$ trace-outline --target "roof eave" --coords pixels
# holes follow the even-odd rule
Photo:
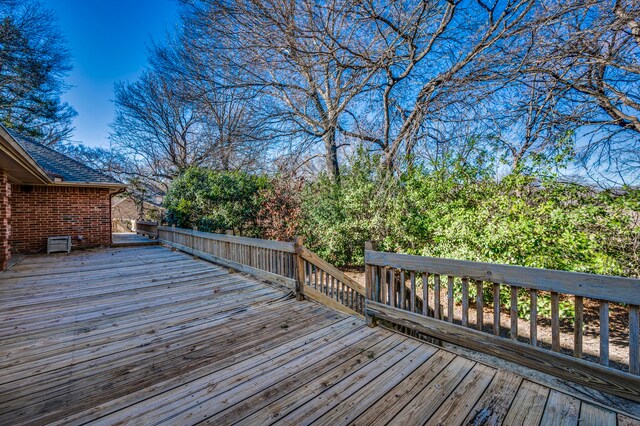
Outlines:
[[[107,188],[116,189],[126,188],[127,186],[126,184],[114,182],[88,182],[66,181],[54,181],[52,185],[61,186],[89,187]]]
[[[53,180],[46,172],[13,137],[1,124],[0,126],[0,145],[8,156],[31,174],[36,179],[37,183],[49,184],[53,183]]]

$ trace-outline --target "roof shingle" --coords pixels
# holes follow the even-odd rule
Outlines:
[[[35,161],[53,178],[60,178],[66,182],[88,183],[109,184],[121,184],[120,182],[109,176],[93,169],[67,156],[41,144],[30,138],[10,130],[10,134]]]

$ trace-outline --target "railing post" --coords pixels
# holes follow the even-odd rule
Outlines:
[[[296,287],[295,291],[297,300],[301,301],[304,300],[304,285],[305,278],[304,263],[304,259],[302,258],[303,238],[297,235],[294,240],[295,253],[296,267]]]
[[[364,311],[366,323],[369,327],[374,327],[377,325],[374,317],[370,316],[367,312],[366,305],[366,301],[373,300],[376,293],[374,289],[374,267],[366,263],[366,255],[365,257],[365,307]],[[370,240],[365,243],[365,252],[368,250],[373,250],[373,244]]]
[[[231,243],[229,242],[225,242],[225,258],[231,260]],[[234,234],[233,230],[226,230],[224,235],[233,236]]]

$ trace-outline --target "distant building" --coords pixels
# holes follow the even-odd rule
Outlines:
[[[127,186],[71,158],[43,145],[32,139],[9,131],[0,124],[0,270],[5,269],[12,252],[31,253],[45,251],[48,236],[71,236],[73,248],[85,248],[110,245],[111,241],[111,197],[123,191]]]
[[[112,205],[111,209],[112,225],[113,232],[134,232],[135,220],[161,221],[165,210],[161,205],[148,201],[137,200],[133,195],[119,195],[112,198]]]

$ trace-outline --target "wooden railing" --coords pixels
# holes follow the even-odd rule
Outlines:
[[[348,277],[314,253],[303,246],[301,238],[297,238],[295,242],[285,242],[235,236],[230,234],[218,234],[180,228],[159,226],[158,231],[159,239],[162,243],[206,260],[277,283],[284,285],[294,291],[299,299],[308,298],[330,306],[341,311],[351,314],[355,313],[362,315],[364,311],[364,287]]]
[[[160,226],[158,229],[160,242],[201,258],[284,285],[295,290],[295,248],[293,243],[287,242],[272,241],[221,234],[217,234],[180,228]]]
[[[295,244],[298,256],[298,282],[305,283],[300,292],[305,296],[340,310],[346,307],[350,310],[359,314],[364,314],[365,296],[365,288],[357,282],[303,246],[301,240],[297,239]]]
[[[367,297],[365,313],[370,326],[378,320],[386,321],[434,338],[493,355],[614,394],[640,402],[639,306],[640,302],[640,280],[635,279],[454,260],[378,252],[369,248],[365,253],[366,293]],[[627,310],[629,323],[627,372],[609,367],[609,307],[611,303]],[[583,354],[584,299],[593,299],[599,306],[599,363],[588,361]],[[562,353],[559,304],[568,299],[572,299],[575,309],[572,356]],[[551,350],[542,347],[538,339],[538,297],[542,292],[550,297],[551,323]],[[518,331],[518,306],[525,294],[530,312],[529,329],[524,333]],[[508,332],[506,337],[501,337],[501,318],[503,311],[501,292],[508,293]],[[485,299],[491,299],[492,321],[485,323]],[[470,317],[470,287],[474,288],[475,319]],[[456,305],[454,298],[460,293],[461,306]]]
[[[158,223],[151,221],[135,221],[135,230],[137,234],[143,235],[147,236],[151,238],[158,238]]]

